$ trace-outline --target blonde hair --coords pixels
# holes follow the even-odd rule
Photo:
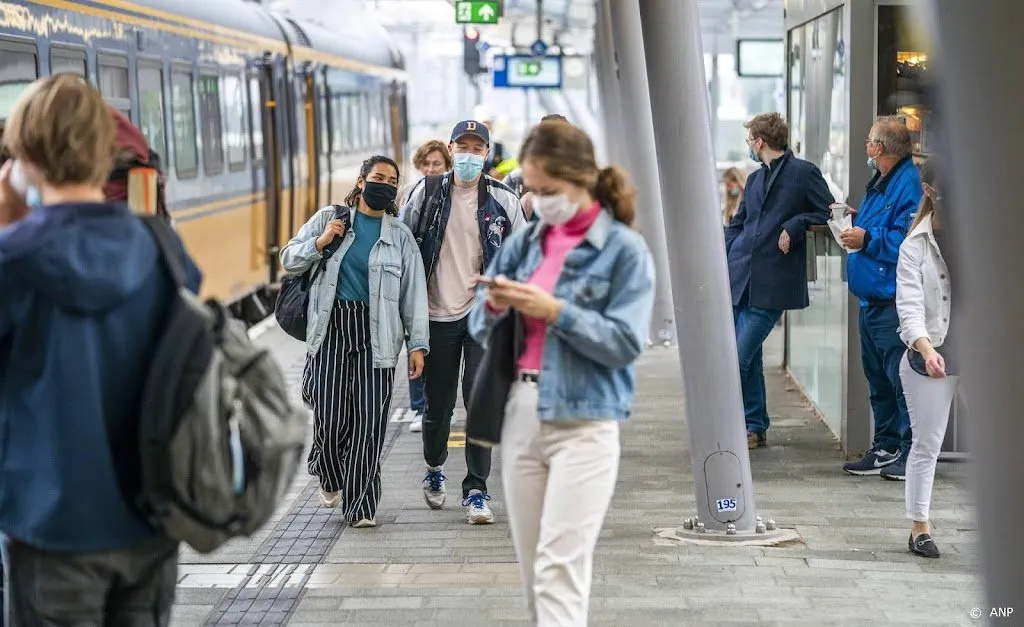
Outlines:
[[[746,182],[746,175],[735,167],[730,167],[722,173],[722,181],[727,184],[731,181],[735,182],[739,185],[740,191],[739,195],[734,198],[726,194],[724,199],[723,214],[723,219],[726,225],[730,223],[742,199]]]
[[[937,210],[937,200],[931,195],[926,192],[922,194],[921,200],[910,229],[912,232],[927,216],[932,216],[932,222],[933,228],[938,227],[939,216]],[[921,165],[920,170],[921,179],[922,183],[930,188],[937,196],[939,183],[937,168],[931,160],[927,160]]]
[[[419,147],[413,157],[413,166],[418,169],[424,165],[428,156],[434,152],[440,152],[444,161],[446,171],[451,170],[453,166],[451,155],[449,153],[448,146],[438,140],[430,140]]]
[[[27,161],[35,167],[46,183],[53,185],[82,184],[101,186],[106,182],[113,167],[115,151],[115,126],[107,105],[97,90],[81,78],[72,74],[57,74],[36,81],[22,94],[6,124],[3,141],[13,158]]]

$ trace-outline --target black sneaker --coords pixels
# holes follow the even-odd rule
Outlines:
[[[905,481],[906,463],[906,458],[902,456],[894,462],[882,468],[880,474],[883,479],[894,481]]]
[[[920,556],[928,558],[940,558],[940,553],[936,545],[929,534],[921,534],[914,538],[912,533],[908,542],[908,547],[910,551]]]
[[[847,473],[860,476],[877,475],[881,473],[882,468],[894,463],[900,458],[900,452],[890,453],[883,450],[870,451],[860,460],[849,462],[843,465],[843,470]]]

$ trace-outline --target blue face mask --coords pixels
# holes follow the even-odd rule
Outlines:
[[[869,168],[873,173],[878,170],[877,161],[875,157],[871,157],[867,159],[867,164]]]
[[[34,186],[29,186],[27,190],[25,198],[26,204],[31,210],[35,211],[42,208],[42,201],[41,194],[38,188]]]
[[[463,181],[473,181],[481,174],[485,160],[483,156],[467,153],[456,153],[454,156],[454,171],[457,178]]]

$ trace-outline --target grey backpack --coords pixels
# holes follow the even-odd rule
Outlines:
[[[223,305],[213,300],[202,303],[183,286],[185,274],[175,236],[168,225],[155,218],[142,218],[158,244],[162,259],[176,288],[150,367],[142,396],[139,429],[141,465],[141,490],[135,497],[136,504],[153,527],[203,553],[211,552],[233,536],[249,536],[268,521],[296,473],[305,442],[307,415],[291,405],[284,375],[270,353],[251,344],[244,324],[233,319]]]

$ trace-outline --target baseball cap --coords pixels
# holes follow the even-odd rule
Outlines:
[[[457,123],[453,130],[450,141],[454,142],[459,138],[467,135],[474,136],[482,140],[485,144],[489,145],[489,132],[486,126],[481,122],[474,120],[468,120]]]

